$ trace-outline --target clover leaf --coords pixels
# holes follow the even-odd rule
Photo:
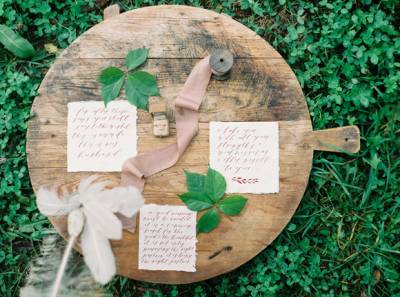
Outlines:
[[[199,212],[205,210],[206,210],[197,223],[197,233],[207,233],[215,229],[220,224],[220,212],[229,216],[239,215],[247,203],[247,199],[240,195],[233,195],[223,198],[226,190],[226,181],[222,174],[212,168],[208,168],[207,175],[186,171],[185,172],[186,181],[188,192],[178,195],[182,201],[190,210]]]
[[[108,67],[102,70],[98,78],[98,81],[101,85],[101,90],[102,98],[106,106],[111,101],[118,97],[125,82],[125,91],[126,99],[132,104],[143,110],[148,110],[148,104],[149,96],[160,96],[159,90],[157,86],[157,81],[155,76],[145,71],[132,71],[146,62],[148,55],[148,49],[144,48],[139,48],[128,52],[124,65],[127,67],[127,73],[116,67]]]

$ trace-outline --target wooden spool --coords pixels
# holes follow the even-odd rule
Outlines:
[[[233,55],[228,50],[224,49],[220,49],[213,51],[211,55],[210,56],[210,64],[213,74],[213,78],[219,80],[226,80],[229,78],[231,69],[232,69],[233,63]]]
[[[279,121],[280,149],[280,193],[264,195],[246,194],[249,201],[242,215],[230,218],[224,217],[219,227],[210,233],[198,235],[197,254],[197,272],[152,271],[138,270],[138,234],[125,233],[122,241],[113,242],[113,249],[116,256],[118,273],[134,279],[159,283],[181,284],[204,280],[230,271],[250,260],[274,240],[290,220],[299,204],[308,182],[314,150],[339,151],[344,150],[354,153],[359,150],[359,131],[357,127],[344,127],[313,132],[307,105],[300,86],[293,72],[276,50],[252,31],[226,15],[198,8],[172,5],[141,8],[118,15],[119,9],[115,5],[105,11],[105,20],[84,33],[63,52],[48,72],[40,87],[32,108],[36,116],[30,120],[27,137],[27,149],[30,178],[35,192],[40,186],[53,185],[56,181],[62,185],[61,191],[71,190],[87,173],[67,173],[66,143],[67,139],[67,103],[72,101],[91,100],[101,100],[99,84],[95,81],[102,68],[113,65],[121,67],[128,50],[145,46],[150,49],[150,58],[143,68],[157,76],[162,98],[167,102],[169,120],[174,123],[173,108],[174,101],[195,63],[216,49],[227,49],[233,54],[235,61],[228,81],[212,80],[202,104],[200,114],[199,132],[176,166],[150,177],[145,185],[144,196],[148,203],[177,205],[182,204],[176,195],[185,192],[184,169],[197,172],[206,172],[209,160],[208,121]],[[140,110],[138,114],[138,152],[145,152],[164,146],[175,141],[175,125],[171,124],[171,137],[157,138],[152,135],[152,116]],[[55,227],[65,236],[66,227],[64,218],[50,218]],[[118,182],[120,173],[105,175]]]

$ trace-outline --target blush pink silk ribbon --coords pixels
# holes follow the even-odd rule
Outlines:
[[[199,62],[192,70],[185,83],[182,90],[177,97],[175,101],[176,140],[176,142],[163,148],[138,155],[129,159],[123,164],[121,176],[121,186],[133,186],[143,191],[145,183],[145,178],[173,166],[184,152],[190,143],[193,137],[197,134],[198,128],[198,119],[199,115],[198,110],[206,91],[212,73],[208,56]],[[136,222],[136,217],[132,218],[128,218],[120,216],[125,229],[134,233]]]

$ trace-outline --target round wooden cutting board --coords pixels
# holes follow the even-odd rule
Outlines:
[[[279,121],[280,171],[280,190],[278,194],[259,195],[247,194],[248,204],[239,217],[223,217],[220,226],[209,234],[199,234],[197,246],[197,271],[193,273],[187,272],[138,270],[138,232],[132,234],[125,232],[122,240],[113,242],[113,250],[116,256],[118,273],[134,279],[152,282],[178,284],[196,282],[228,272],[250,260],[269,245],[278,235],[290,220],[299,204],[306,188],[312,164],[313,150],[342,151],[357,152],[359,148],[359,132],[357,127],[346,127],[313,132],[307,105],[300,86],[293,72],[279,53],[254,32],[226,15],[198,8],[183,6],[157,6],[143,8],[120,14],[117,6],[106,8],[104,21],[87,31],[68,47],[57,59],[43,80],[32,108],[35,115],[29,122],[27,145],[29,171],[32,184],[35,191],[40,187],[57,183],[68,186],[75,185],[88,173],[67,173],[67,103],[72,101],[101,100],[99,84],[95,81],[101,69],[111,65],[122,66],[124,58],[129,50],[141,47],[150,48],[149,57],[144,69],[157,76],[162,99],[167,102],[169,119],[171,123],[171,136],[163,139],[152,136],[152,116],[140,110],[138,114],[138,152],[149,151],[175,141],[175,131],[173,109],[174,101],[195,63],[216,49],[229,49],[235,58],[229,81],[211,81],[201,107],[200,114],[199,132],[176,165],[149,178],[145,186],[144,195],[147,203],[182,205],[177,195],[186,191],[184,170],[206,173],[209,160],[208,121]],[[61,234],[65,236],[65,219],[49,218]],[[108,175],[119,180],[120,173]]]

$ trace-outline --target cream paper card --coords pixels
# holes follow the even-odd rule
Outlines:
[[[67,172],[92,171],[109,172],[120,171],[125,160],[137,154],[137,133],[136,129],[137,109],[126,101],[114,101],[109,103],[106,108],[102,101],[83,101],[68,103],[68,120],[67,143]]]
[[[139,269],[150,270],[168,270],[192,272],[196,272],[196,212],[190,210],[185,206],[175,206],[150,204],[143,206],[140,210],[139,241],[139,256],[138,263]]]
[[[279,192],[279,135],[277,122],[210,122],[210,167],[217,170],[223,174],[227,182],[227,193],[274,193]]]

